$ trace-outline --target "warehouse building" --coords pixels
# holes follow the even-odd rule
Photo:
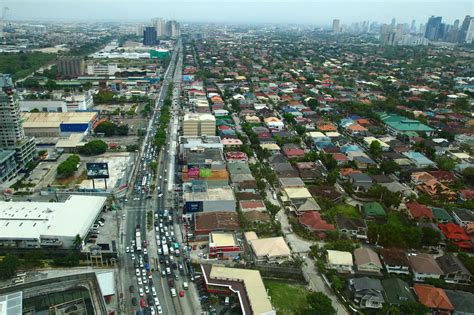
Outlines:
[[[44,247],[63,248],[72,248],[77,235],[79,235],[83,240],[87,238],[90,229],[100,214],[106,202],[106,197],[72,195],[64,202],[0,202],[0,247],[23,248],[40,248]]]
[[[97,119],[97,112],[68,112],[64,113],[56,112],[47,112],[45,113],[24,113],[24,121],[23,126],[26,136],[43,137],[65,137],[71,134],[76,133],[86,134],[90,131],[94,123]]]

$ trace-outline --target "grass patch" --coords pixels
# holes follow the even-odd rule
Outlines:
[[[268,290],[273,306],[277,309],[277,314],[282,315],[286,315],[295,314],[297,310],[303,308],[307,307],[307,303],[306,298],[308,291],[304,285],[297,284],[293,284],[285,283],[280,281],[263,279],[265,286]]]
[[[153,226],[153,212],[151,211],[147,211],[147,230],[151,230]]]
[[[346,217],[349,218],[354,218],[354,219],[358,218],[362,218],[362,216],[355,206],[354,208],[354,206],[347,204],[339,204],[334,206],[327,211],[327,213],[334,222],[337,214],[341,214]]]
[[[26,76],[30,74],[38,69],[42,66],[52,61],[56,58],[56,54],[50,54],[38,52],[34,52],[30,53],[0,53],[0,73],[6,73],[11,74],[13,79],[17,80]]]

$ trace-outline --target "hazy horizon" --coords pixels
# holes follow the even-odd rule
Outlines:
[[[261,0],[257,1],[245,0],[204,0],[186,1],[180,0],[174,1],[130,0],[3,0],[3,6],[10,8],[5,20],[70,21],[101,21],[146,22],[155,17],[163,17],[169,19],[175,19],[182,22],[217,22],[240,23],[284,23],[324,25],[330,25],[333,19],[339,19],[342,24],[364,21],[375,21],[383,23],[390,23],[392,18],[396,18],[397,23],[410,23],[415,19],[417,24],[425,23],[430,15],[438,15],[443,17],[443,22],[452,24],[455,19],[463,19],[465,15],[474,15],[473,1],[464,0],[446,1],[406,0],[388,0],[383,2],[375,0],[338,0],[334,1],[322,0],[295,0],[291,1],[283,0]]]

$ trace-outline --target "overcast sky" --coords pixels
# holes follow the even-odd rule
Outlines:
[[[157,17],[173,18],[182,22],[220,22],[297,23],[323,25],[331,23],[332,19],[337,18],[344,24],[365,20],[389,23],[394,16],[401,23],[416,20],[417,24],[426,22],[428,17],[432,15],[441,15],[444,22],[451,23],[456,19],[462,20],[465,15],[474,15],[474,0],[468,0],[291,0],[196,0],[192,1],[174,0],[45,0],[0,0],[9,9],[6,20],[48,20],[133,21],[142,21],[147,22],[150,18]]]

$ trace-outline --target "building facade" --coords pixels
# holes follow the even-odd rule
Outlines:
[[[61,57],[56,60],[56,64],[58,71],[59,74],[64,77],[68,78],[72,78],[80,76],[84,74],[84,60],[80,57]]]

